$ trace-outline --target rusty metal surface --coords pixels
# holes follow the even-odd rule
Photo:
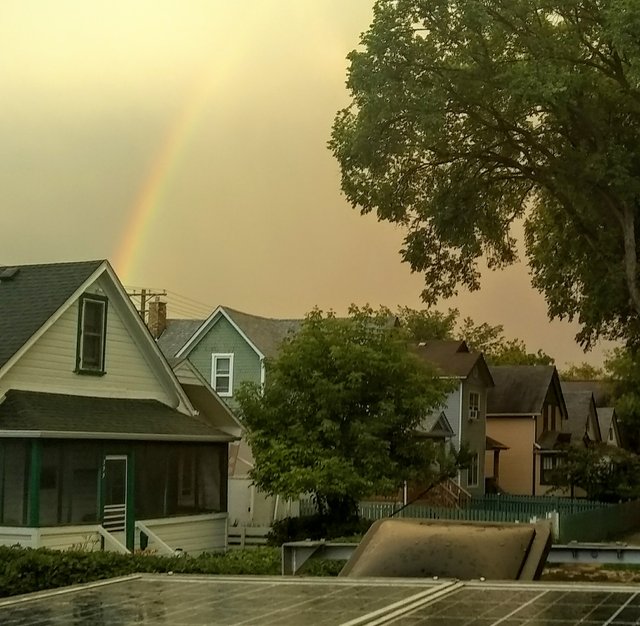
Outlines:
[[[385,519],[374,523],[340,574],[341,576],[410,577],[437,577],[467,580],[483,578],[487,580],[531,580],[539,577],[551,544],[550,526],[546,523],[528,524],[493,523],[411,519]]]

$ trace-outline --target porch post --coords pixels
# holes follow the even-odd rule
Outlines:
[[[41,471],[42,457],[42,442],[38,439],[31,439],[31,448],[29,478],[29,487],[28,496],[29,500],[28,507],[29,514],[28,525],[31,527],[39,527],[40,519],[40,504],[39,499]]]
[[[127,492],[126,497],[126,547],[133,552],[135,544],[135,458],[135,451],[132,445],[129,451],[127,465],[126,488]]]

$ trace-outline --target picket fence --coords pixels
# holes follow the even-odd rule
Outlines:
[[[358,509],[362,518],[374,520],[390,517],[408,517],[428,519],[473,520],[480,521],[511,522],[527,522],[532,518],[543,518],[552,512],[556,512],[561,516],[569,515],[611,507],[611,505],[593,501],[556,497],[542,497],[499,495],[487,495],[472,498],[468,506],[463,508],[432,507],[424,504],[411,504],[404,508],[401,502],[360,502]],[[312,500],[302,500],[300,514],[305,515],[313,514],[316,510]]]

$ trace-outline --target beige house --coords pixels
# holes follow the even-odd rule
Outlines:
[[[493,380],[482,354],[470,351],[464,341],[450,340],[432,340],[420,344],[415,348],[418,356],[436,367],[443,377],[455,381],[455,387],[448,397],[444,406],[437,409],[438,418],[444,417],[451,429],[451,441],[457,450],[466,445],[471,455],[471,463],[469,469],[459,473],[457,480],[458,484],[472,495],[482,495],[485,491],[485,471],[484,462],[486,450],[486,422],[487,392],[494,385]]]
[[[487,436],[508,448],[501,452],[498,469],[493,455],[487,455],[485,462],[485,472],[501,490],[511,494],[532,495],[544,495],[549,489],[548,473],[558,465],[561,448],[569,442],[570,434],[567,429],[567,412],[557,371],[554,366],[489,366],[495,385],[488,393],[486,421]]]

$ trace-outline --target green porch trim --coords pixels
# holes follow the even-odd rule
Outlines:
[[[127,505],[126,508],[126,547],[133,552],[135,544],[135,456],[134,452],[131,448],[127,455],[126,498]]]
[[[42,458],[42,441],[35,439],[31,441],[29,472],[29,477],[28,498],[29,504],[28,508],[29,514],[28,525],[31,527],[39,527],[40,517],[40,486]]]

